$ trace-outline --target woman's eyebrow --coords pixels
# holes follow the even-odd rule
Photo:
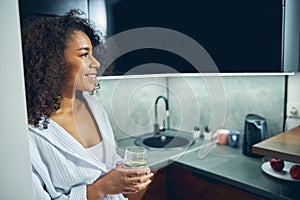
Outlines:
[[[91,49],[88,47],[83,47],[78,49],[79,50],[84,50],[89,51]]]

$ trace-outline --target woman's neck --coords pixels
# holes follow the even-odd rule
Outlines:
[[[61,101],[60,109],[59,110],[58,109],[56,113],[71,113],[77,110],[83,106],[84,105],[83,100],[82,94],[76,93],[75,95],[75,93],[71,96],[64,96],[62,100]]]

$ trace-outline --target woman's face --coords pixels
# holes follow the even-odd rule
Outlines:
[[[68,77],[68,81],[66,85],[65,92],[73,92],[78,90],[81,91],[92,91],[94,88],[94,84],[96,80],[96,75],[97,71],[96,70],[100,67],[100,63],[93,57],[92,52],[92,45],[90,40],[88,36],[84,32],[80,31],[74,31],[66,48],[64,52],[65,60],[67,67],[71,67],[71,73]]]

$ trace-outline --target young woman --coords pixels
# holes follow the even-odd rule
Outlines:
[[[144,189],[151,182],[150,178],[154,175],[146,168],[135,170],[130,170],[123,167],[121,158],[116,154],[114,136],[107,116],[101,105],[90,96],[83,93],[93,91],[96,80],[96,74],[100,64],[93,55],[94,48],[102,49],[101,36],[93,27],[90,21],[81,17],[81,12],[77,10],[71,10],[65,16],[40,19],[23,28],[22,34],[27,100],[27,107],[29,126],[29,136],[32,171],[35,199],[89,199],[124,199],[122,193],[134,193]]]

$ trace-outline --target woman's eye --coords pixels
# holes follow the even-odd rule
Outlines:
[[[88,57],[88,53],[85,53],[80,56],[84,57]]]

